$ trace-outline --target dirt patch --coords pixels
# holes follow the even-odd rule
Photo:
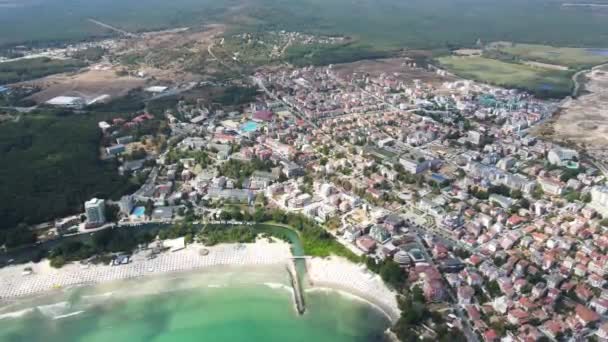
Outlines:
[[[412,61],[407,59],[399,58],[389,58],[391,59],[370,60],[366,60],[350,63],[334,65],[334,70],[341,79],[349,79],[355,73],[361,74],[366,73],[374,77],[380,76],[383,73],[388,76],[393,76],[394,78],[407,84],[411,84],[416,80],[437,86],[445,82],[457,81],[456,78],[449,76],[441,76],[433,72],[420,68],[412,67]]]
[[[600,69],[596,69],[585,75],[586,81],[585,86],[586,94],[574,99],[570,99],[564,102],[558,115],[544,125],[535,129],[535,133],[555,141],[569,143],[584,149],[591,155],[602,160],[608,156],[608,113],[608,74]]]
[[[453,50],[453,54],[460,56],[481,56],[483,51],[480,49],[459,49],[454,51]]]
[[[565,66],[553,64],[544,63],[533,61],[523,61],[523,64],[529,65],[535,67],[561,71],[567,71],[569,68]]]
[[[34,85],[43,89],[29,98],[39,103],[45,102],[52,98],[59,96],[79,96],[88,101],[103,95],[108,95],[113,98],[123,96],[133,89],[144,86],[146,82],[144,79],[128,76],[119,76],[111,67],[106,70],[100,70],[88,69],[80,73],[72,75],[61,74],[23,83],[27,85]]]
[[[75,74],[59,74],[24,83],[24,85],[34,85],[43,89],[29,98],[35,101],[41,103],[58,96],[78,96],[90,101],[102,95],[108,95],[113,98],[123,96],[133,89],[150,85],[173,85],[200,81],[205,79],[205,74],[210,74],[218,70],[210,63],[206,63],[207,47],[217,35],[222,34],[226,28],[222,25],[210,25],[197,30],[192,30],[187,28],[156,32],[145,33],[139,37],[120,41],[110,54],[109,58],[111,62],[103,65],[96,65]],[[126,56],[136,56],[131,64],[122,63]]]
[[[144,74],[146,78],[150,78],[165,82],[180,83],[203,80],[209,77],[203,77],[217,73],[220,69],[218,63],[211,60],[208,51],[208,47],[216,37],[221,36],[226,29],[224,25],[209,25],[199,29],[180,29],[168,31],[146,33],[139,38],[130,41],[120,48],[113,52],[113,59],[121,62],[123,68],[130,73]]]
[[[137,50],[138,49],[169,49],[187,46],[194,47],[195,45],[202,44],[204,49],[217,36],[222,34],[226,28],[224,25],[216,24],[208,25],[199,30],[187,29],[180,29],[165,31],[145,33],[141,38],[131,42],[129,48]]]

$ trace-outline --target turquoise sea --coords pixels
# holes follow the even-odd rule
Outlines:
[[[253,269],[234,269],[145,278],[91,287],[64,290],[42,297],[4,304],[0,311],[0,342],[25,341],[62,341],[104,342],[167,341],[175,342],[186,341],[261,341],[344,342],[383,341],[383,332],[388,326],[388,321],[381,313],[363,301],[331,291],[307,291],[305,297],[307,312],[301,316],[295,312],[291,290],[286,274],[282,268]]]

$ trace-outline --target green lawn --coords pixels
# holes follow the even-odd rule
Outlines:
[[[442,67],[455,74],[463,78],[472,79],[507,88],[513,88],[524,89],[534,93],[539,96],[558,97],[566,96],[570,93],[572,85],[571,78],[572,72],[568,71],[549,70],[516,63],[509,63],[493,59],[481,57],[465,57],[449,56],[436,59]]]
[[[506,42],[496,42],[485,48],[491,50],[495,50],[523,59],[540,62],[565,66],[572,68],[579,68],[608,62],[608,49],[600,49],[596,50],[581,48],[557,47],[545,45],[531,44],[517,44]]]

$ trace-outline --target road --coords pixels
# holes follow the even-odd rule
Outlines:
[[[108,29],[120,34],[129,38],[133,38],[137,36],[137,35],[113,26],[94,19],[92,18],[88,18],[87,20],[97,25]]]
[[[606,179],[608,179],[608,168],[602,161],[598,161],[591,159],[590,161],[594,166],[598,168],[599,171],[603,174]]]
[[[579,93],[581,85],[579,81],[578,82],[578,78],[581,74],[585,74],[608,65],[608,63],[607,63],[595,66],[590,69],[588,69],[582,70],[576,73],[572,76],[572,80],[574,84],[574,87],[572,93],[572,97],[575,98],[579,95]]]
[[[452,287],[448,285],[446,287],[447,291],[446,291],[449,296],[452,303],[453,310],[459,318],[462,323],[462,332],[466,337],[467,341],[475,342],[479,342],[479,340],[472,328],[469,320],[461,306],[458,303],[457,296],[456,296]],[[426,246],[420,238],[420,234],[416,234],[415,238],[418,245],[421,247],[424,254],[429,263],[435,267],[437,267],[436,263],[434,258],[429,254]],[[443,280],[444,284],[447,281]]]

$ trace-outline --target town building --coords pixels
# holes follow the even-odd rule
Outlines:
[[[93,227],[98,226],[104,224],[106,220],[105,217],[105,201],[102,199],[94,198],[85,202],[85,212],[87,220],[87,227]]]

